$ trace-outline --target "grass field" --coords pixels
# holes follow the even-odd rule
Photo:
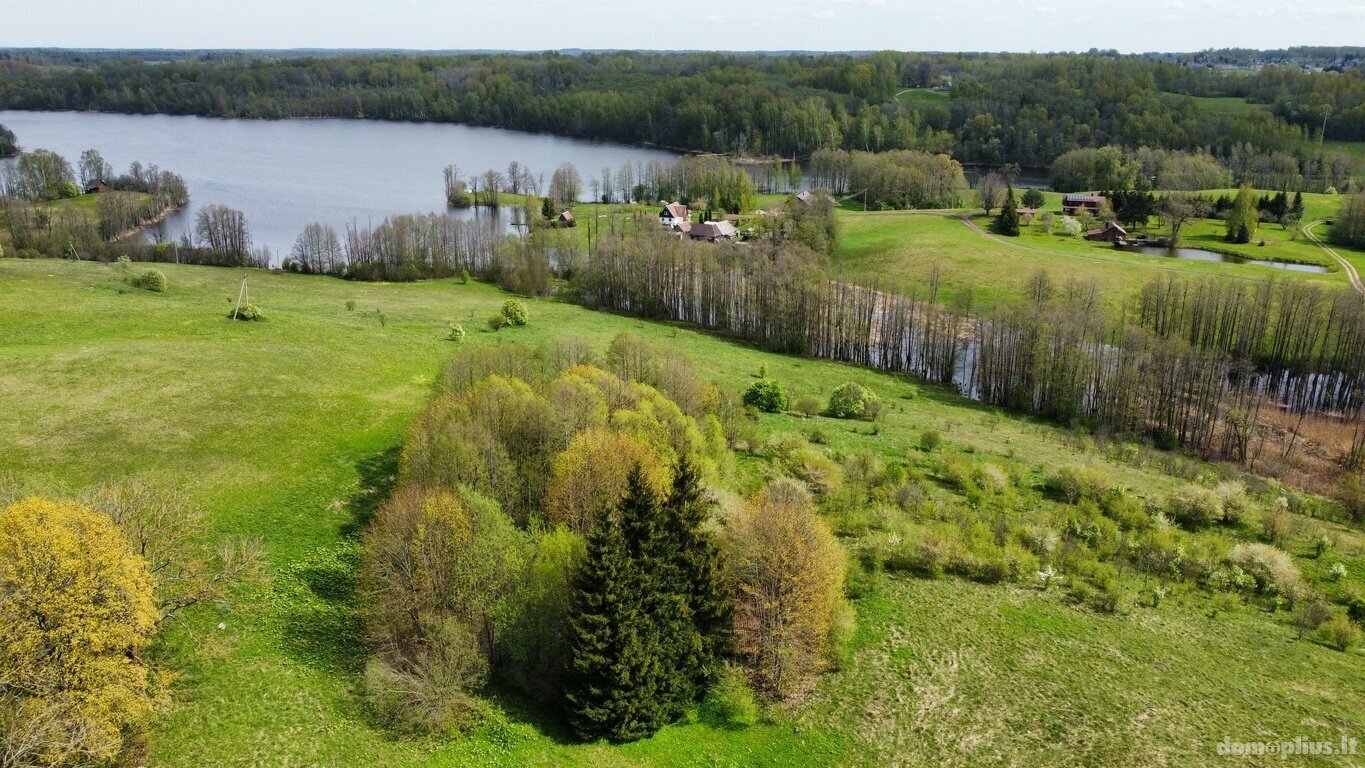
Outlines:
[[[898,377],[767,353],[685,329],[614,316],[554,301],[530,300],[531,325],[494,334],[479,327],[507,296],[482,283],[361,284],[320,277],[167,265],[167,294],[130,290],[117,265],[5,259],[0,261],[0,446],[5,472],[66,489],[133,479],[180,487],[206,509],[215,532],[261,536],[270,566],[266,583],[242,587],[229,603],[204,607],[169,629],[156,654],[179,674],[148,742],[149,765],[716,766],[1224,765],[1215,742],[1365,734],[1365,691],[1359,684],[1365,657],[1294,640],[1284,617],[1234,605],[1214,620],[1203,595],[1179,592],[1159,608],[1106,617],[1065,604],[1059,591],[882,576],[876,591],[856,602],[860,626],[849,666],[828,675],[805,704],[770,711],[761,725],[735,731],[695,722],[668,727],[655,738],[623,747],[573,744],[559,724],[502,699],[508,718],[458,742],[402,739],[373,726],[356,696],[362,649],[352,596],[357,524],[370,499],[391,481],[397,449],[452,344],[443,339],[447,322],[462,321],[473,344],[533,343],[571,334],[601,345],[623,330],[688,356],[702,375],[736,392],[762,367],[800,392],[822,396],[849,378],[868,383],[890,406],[878,435],[865,424],[764,415],[762,432],[823,430],[833,453],[868,449],[890,459],[904,459],[924,429],[941,430],[953,450],[997,461],[1034,481],[1068,460],[1097,464],[1139,495],[1160,494],[1174,482],[1153,465],[1109,462],[1067,430],[999,413],[933,387],[912,388]],[[245,273],[266,323],[233,323],[223,317]],[[949,243],[959,220],[906,214],[890,218]],[[1354,579],[1365,571],[1360,535],[1333,526]],[[743,458],[735,483],[750,486],[762,469],[757,458]],[[1315,567],[1303,540],[1293,549],[1306,573]],[[1301,758],[1296,765],[1351,765],[1349,761]]]
[[[1333,271],[1325,275],[1279,270],[1257,265],[1193,261],[1118,251],[1104,243],[1095,243],[1062,234],[1058,223],[1052,235],[1043,232],[1040,224],[1023,228],[1020,238],[990,238],[964,225],[960,217],[969,211],[925,212],[910,211],[868,212],[841,210],[842,239],[833,259],[836,270],[847,278],[910,286],[922,285],[935,266],[941,269],[943,285],[950,296],[962,296],[969,290],[975,300],[991,302],[1017,293],[1036,270],[1048,270],[1055,280],[1095,281],[1110,304],[1120,301],[1154,276],[1173,273],[1192,276],[1260,280],[1270,277],[1310,280],[1333,286],[1347,286],[1347,278],[1323,250],[1301,235],[1272,224],[1263,224],[1251,244],[1236,245],[1223,242],[1223,223],[1210,220],[1191,223],[1182,234],[1182,246],[1236,253],[1250,259],[1291,261],[1326,266]],[[1335,215],[1336,198],[1329,195],[1305,195],[1305,223]],[[1365,251],[1336,249],[1359,268],[1365,267]],[[991,221],[977,209],[971,218],[980,228],[989,230]],[[1047,193],[1047,210],[1060,210],[1061,194]],[[1153,219],[1152,234],[1160,234]],[[1216,196],[1222,189],[1203,193]]]
[[[924,88],[917,88],[899,91],[895,96],[896,100],[908,104],[920,104],[945,102],[949,99],[949,95],[946,91]]]

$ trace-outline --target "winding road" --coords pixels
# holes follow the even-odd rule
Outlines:
[[[1339,263],[1345,272],[1354,290],[1365,297],[1365,287],[1355,266],[1326,244],[1315,235],[1313,229],[1324,221],[1319,220],[1302,227],[1305,235]]]

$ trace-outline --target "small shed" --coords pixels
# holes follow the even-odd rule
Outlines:
[[[555,219],[556,226],[567,227],[577,226],[573,215],[571,211],[567,209],[562,211],[561,211]]]
[[[1109,222],[1103,227],[1092,230],[1086,233],[1085,238],[1091,241],[1096,241],[1115,242],[1126,237],[1128,233],[1123,227],[1113,222]]]

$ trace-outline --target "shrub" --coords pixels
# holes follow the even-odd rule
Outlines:
[[[467,268],[463,268],[459,275],[459,283],[462,285],[468,284],[470,278],[470,274]]]
[[[501,314],[510,326],[526,326],[529,320],[529,315],[526,306],[521,302],[515,299],[509,299],[502,305]]]
[[[1243,543],[1234,547],[1229,558],[1230,562],[1243,570],[1255,583],[1257,591],[1263,594],[1283,597],[1292,600],[1302,592],[1303,586],[1300,572],[1286,553],[1270,545],[1258,543]]]
[[[357,303],[355,300],[351,299],[345,302],[345,307],[348,312],[352,312],[355,310]]]
[[[730,729],[742,729],[757,724],[759,717],[759,704],[753,692],[747,683],[741,670],[728,664],[719,670],[701,706],[701,717],[705,722],[714,727]]]
[[[1365,597],[1356,595],[1351,597],[1347,605],[1347,614],[1351,620],[1360,625],[1365,626]]]
[[[847,382],[834,390],[829,399],[828,408],[829,414],[835,418],[852,419],[868,418],[874,415],[871,411],[871,404],[880,402],[878,396],[858,382]]]
[[[132,283],[134,287],[153,292],[165,292],[167,285],[167,280],[165,276],[161,271],[154,269],[148,269],[133,279]]]
[[[788,403],[787,396],[780,384],[772,379],[760,379],[749,386],[742,396],[744,404],[769,413],[779,413],[786,410]]]
[[[1333,618],[1330,606],[1322,600],[1306,601],[1296,612],[1293,622],[1298,638],[1301,639],[1309,632],[1317,629]]]
[[[1108,475],[1101,470],[1076,464],[1069,464],[1061,467],[1047,479],[1047,489],[1058,497],[1072,504],[1085,500],[1099,502],[1107,495],[1111,487],[1111,481]]]
[[[1173,521],[1190,530],[1199,530],[1224,520],[1224,507],[1219,495],[1215,490],[1193,484],[1186,484],[1168,498],[1166,506],[1167,515]]]
[[[1350,621],[1344,617],[1337,617],[1318,628],[1319,636],[1323,641],[1344,652],[1360,644],[1362,637],[1362,631]]]
[[[811,417],[819,414],[821,410],[819,400],[813,396],[807,395],[802,395],[796,399],[794,406],[795,410],[805,416]]]
[[[503,314],[495,314],[488,318],[487,323],[490,329],[497,332],[507,325],[507,320]]]
[[[1338,562],[1333,564],[1328,570],[1325,576],[1326,580],[1333,583],[1338,582],[1346,578],[1348,571],[1346,567],[1343,563]]]
[[[470,730],[476,722],[481,707],[478,699],[469,692],[480,687],[487,673],[487,662],[479,647],[478,641],[468,629],[448,620],[445,624],[447,630],[434,643],[421,649],[414,661],[401,665],[377,658],[367,662],[363,679],[363,697],[376,718],[387,727],[409,732],[453,734]]]
[[[253,304],[247,303],[240,306],[241,307],[228,312],[227,317],[231,319],[242,321],[261,321],[265,320],[265,313]]]
[[[943,441],[940,433],[934,430],[927,430],[920,434],[919,445],[920,449],[925,452],[932,452],[941,446]]]
[[[446,339],[457,343],[465,341],[466,333],[461,324],[457,323],[450,323]]]

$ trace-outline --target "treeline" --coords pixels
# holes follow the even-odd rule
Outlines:
[[[1217,157],[1202,149],[1188,152],[1142,148],[1130,151],[1114,146],[1075,149],[1060,156],[1050,166],[1050,182],[1053,189],[1063,192],[1122,189],[1151,190],[1193,190],[1216,189],[1245,184],[1261,189],[1316,192],[1346,191],[1353,180],[1352,160],[1348,154],[1299,147],[1291,151],[1262,152],[1249,144],[1233,144]]]
[[[1133,312],[1114,318],[1102,311],[1093,285],[1055,285],[1042,273],[1027,287],[1028,302],[987,308],[938,304],[935,280],[905,295],[833,280],[826,261],[797,246],[702,248],[642,232],[629,236],[601,242],[574,274],[572,284],[584,304],[653,318],[686,322],[759,343],[767,348],[914,374],[932,381],[955,383],[972,397],[1007,408],[1125,433],[1150,435],[1163,445],[1183,445],[1214,455],[1245,458],[1246,441],[1258,423],[1233,428],[1230,413],[1256,414],[1264,403],[1357,424],[1365,398],[1365,309],[1358,294],[1289,281],[1256,287],[1164,279],[1145,288]],[[1338,460],[1355,464],[1358,448]]]
[[[721,517],[707,486],[728,473],[727,435],[742,417],[729,398],[696,377],[687,363],[622,333],[602,354],[572,339],[536,349],[511,344],[466,351],[449,362],[438,381],[438,395],[418,419],[403,451],[398,488],[380,509],[366,531],[359,583],[368,636],[377,654],[366,667],[364,690],[372,710],[388,725],[406,730],[448,732],[470,728],[486,713],[485,687],[496,680],[561,713],[582,739],[631,740],[649,736],[719,688],[731,703],[754,707],[751,690],[779,699],[803,690],[825,666],[852,621],[843,595],[844,555],[803,487],[781,480]]]
[[[1297,113],[1277,107],[1291,122],[1267,111],[1204,115],[1193,101],[1161,92],[1201,94],[1235,91],[1234,75],[1198,70],[1155,58],[1094,53],[1057,55],[1003,54],[740,55],[717,53],[474,54],[445,56],[361,55],[326,58],[226,58],[147,62],[131,58],[56,62],[33,52],[11,52],[0,60],[0,107],[45,110],[63,109],[266,118],[323,116],[470,123],[710,152],[803,157],[824,147],[874,151],[909,149],[952,153],[964,162],[1042,167],[1072,148],[1113,144],[1173,149],[1224,148],[1249,143],[1261,152],[1289,151],[1309,133]],[[1332,93],[1335,106],[1329,138],[1346,138],[1364,122],[1356,115],[1359,74],[1264,74],[1259,93],[1282,87],[1310,106],[1318,88]],[[950,98],[904,105],[893,98],[901,88],[951,86]]]

